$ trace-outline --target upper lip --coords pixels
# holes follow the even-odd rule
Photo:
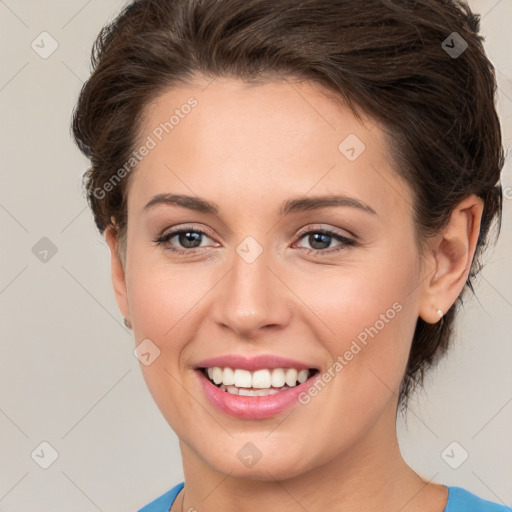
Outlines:
[[[262,369],[289,368],[302,369],[307,369],[316,368],[312,365],[293,359],[272,355],[261,355],[249,357],[241,355],[230,354],[228,355],[218,356],[205,359],[196,364],[196,368],[225,367],[244,369],[250,371],[254,371]]]

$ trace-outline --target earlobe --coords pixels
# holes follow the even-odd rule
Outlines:
[[[425,279],[420,306],[419,315],[426,323],[437,323],[453,304],[462,291],[467,280],[479,237],[481,218],[483,210],[483,200],[474,194],[461,201],[453,210],[448,222],[444,229],[430,242],[430,253],[435,265],[435,277]]]
[[[112,226],[108,226],[105,231],[105,239],[109,247],[111,254],[111,277],[116,300],[121,313],[125,319],[125,324],[130,320],[129,308],[127,296],[127,290],[125,276],[125,271],[118,250],[118,241],[117,234]]]

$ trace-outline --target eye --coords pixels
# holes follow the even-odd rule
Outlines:
[[[195,254],[204,250],[209,245],[201,245],[205,237],[211,239],[205,231],[196,228],[184,226],[186,227],[176,228],[164,234],[152,241],[158,245],[162,245],[167,250],[180,255],[191,254]],[[356,241],[333,231],[321,228],[307,230],[299,235],[300,239],[305,239],[313,248],[297,246],[300,249],[305,251],[309,254],[319,255],[320,254],[329,254],[343,250],[356,245]],[[333,240],[337,241],[338,245],[331,247]],[[173,243],[172,239],[176,239]]]
[[[312,247],[310,250],[308,247],[300,247],[301,249],[305,249],[307,253],[316,254],[328,254],[348,249],[350,247],[356,245],[356,241],[333,231],[328,230],[321,228],[305,231],[300,236],[301,240],[307,237],[306,240]],[[334,248],[330,247],[333,239],[339,243]]]
[[[202,237],[208,237],[207,233],[196,228],[188,227],[180,227],[182,228],[172,230],[162,235],[153,241],[154,243],[164,246],[166,250],[179,254],[192,254],[199,251],[199,252],[203,250],[204,246],[201,247]],[[176,243],[179,243],[184,248],[176,247]],[[170,242],[176,237],[176,242]]]

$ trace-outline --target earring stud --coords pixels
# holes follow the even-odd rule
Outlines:
[[[440,318],[444,317],[443,316],[443,314],[442,310],[438,309],[437,308],[437,313]]]

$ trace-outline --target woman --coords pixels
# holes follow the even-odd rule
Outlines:
[[[141,511],[338,511],[473,512],[506,511],[506,507],[483,500],[464,489],[429,482],[410,468],[401,455],[396,436],[396,415],[424,374],[446,352],[461,295],[479,269],[491,227],[501,217],[500,173],[503,163],[500,128],[494,105],[496,85],[494,71],[483,50],[478,19],[467,6],[448,1],[423,0],[410,2],[340,0],[141,0],[132,3],[100,33],[93,55],[94,72],[81,91],[72,126],[78,146],[92,161],[85,182],[96,224],[110,246],[113,287],[127,326],[133,329],[144,378],[162,414],[179,437],[185,480]]]

